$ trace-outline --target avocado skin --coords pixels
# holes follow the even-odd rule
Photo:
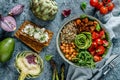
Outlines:
[[[3,63],[8,61],[12,56],[14,50],[15,44],[15,42],[13,38],[8,38],[4,39],[4,40],[0,42],[0,62],[2,62]]]

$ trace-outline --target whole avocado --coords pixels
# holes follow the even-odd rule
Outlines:
[[[15,42],[13,38],[8,38],[4,39],[4,40],[0,42],[0,62],[2,62],[3,63],[8,61],[12,56],[13,50],[14,52]]]

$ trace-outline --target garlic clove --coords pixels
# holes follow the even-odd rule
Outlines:
[[[18,15],[22,13],[24,8],[24,5],[20,4],[12,8],[8,14],[12,16]]]

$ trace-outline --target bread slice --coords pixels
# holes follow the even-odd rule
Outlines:
[[[34,27],[43,28],[41,27],[40,27],[33,23],[29,21],[25,21],[20,27],[16,33],[15,32],[15,36],[28,46],[34,50],[35,52],[39,53],[42,49],[43,48],[46,46],[48,46],[52,38],[53,34],[53,32],[49,30],[45,30],[45,32],[47,32],[49,37],[48,42],[40,43],[41,42],[36,39],[33,38],[35,37],[30,36],[27,34],[21,31],[25,28],[25,26],[29,24],[33,26]]]

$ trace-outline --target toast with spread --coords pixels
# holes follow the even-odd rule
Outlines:
[[[49,30],[47,30],[44,28],[40,27],[33,23],[29,21],[25,21],[20,27],[15,34],[16,37],[24,43],[31,48],[36,52],[39,53],[42,49],[43,48],[46,46],[48,46],[52,38],[53,34],[53,32]]]

